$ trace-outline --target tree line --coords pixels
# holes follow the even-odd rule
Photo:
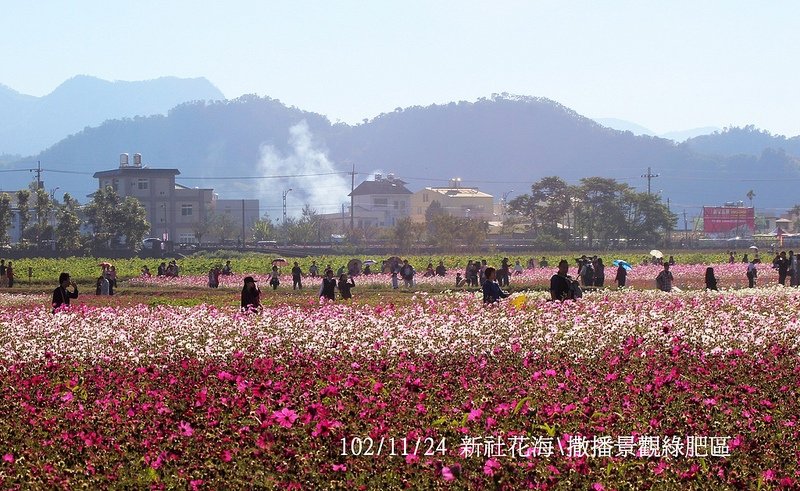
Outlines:
[[[535,182],[531,187],[531,192],[512,199],[508,204],[508,212],[517,219],[527,222],[533,235],[544,237],[551,237],[562,243],[577,242],[593,247],[616,246],[622,241],[643,246],[656,245],[676,226],[677,218],[657,195],[639,192],[627,184],[609,178],[591,177],[581,179],[577,185],[570,185],[557,176],[550,176]]]

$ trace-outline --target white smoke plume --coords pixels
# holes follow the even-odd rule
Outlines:
[[[331,174],[340,171],[327,156],[326,152],[316,147],[307,123],[303,120],[289,129],[290,135],[289,142],[292,148],[288,155],[284,155],[272,145],[261,145],[261,157],[257,169],[260,174],[267,176],[277,175],[296,176],[283,179],[262,179],[260,183],[261,199],[268,209],[271,218],[276,219],[282,217],[282,195],[285,190],[292,189],[287,195],[287,215],[291,217],[299,217],[303,206],[307,203],[319,213],[341,212],[341,203],[349,203],[350,177],[342,174]],[[310,174],[329,174],[325,175],[307,176]]]

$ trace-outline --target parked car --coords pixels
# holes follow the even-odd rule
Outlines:
[[[162,240],[158,238],[146,238],[142,241],[144,249],[149,250],[160,249],[161,247]]]
[[[262,247],[272,247],[277,246],[277,241],[271,240],[263,240],[257,242],[257,246]]]

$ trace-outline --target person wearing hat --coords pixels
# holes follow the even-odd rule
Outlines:
[[[63,305],[69,306],[70,302],[70,299],[78,299],[78,291],[76,283],[71,280],[70,274],[66,272],[62,272],[59,277],[59,286],[53,291],[52,304],[53,312]],[[70,284],[73,288],[72,293],[66,289]]]
[[[251,312],[261,310],[260,297],[260,293],[261,293],[256,284],[256,280],[251,276],[244,277],[244,285],[241,294],[241,310],[244,312]]]

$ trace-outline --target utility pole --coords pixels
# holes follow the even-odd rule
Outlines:
[[[354,190],[355,168],[353,163],[351,174],[351,191],[350,195],[351,199],[350,208],[350,235],[352,235],[354,227],[354,198],[353,194]]]
[[[651,167],[648,167],[647,172],[647,174],[644,174],[640,177],[648,179],[647,180],[647,192],[649,196],[651,193],[651,179],[659,177],[659,174],[653,174],[651,170]]]
[[[245,222],[245,201],[246,200],[242,199],[242,246],[245,247],[246,243]]]
[[[286,197],[289,192],[293,190],[292,189],[291,187],[283,192],[283,222],[284,226],[286,224],[287,216],[287,202]]]
[[[686,241],[688,234],[688,226],[686,210],[684,208],[683,212],[684,226],[684,238]]]
[[[40,161],[37,161],[37,169],[35,170],[37,177],[37,182],[36,187],[37,189],[42,188],[43,188],[43,183],[41,179],[41,171],[42,173]]]

